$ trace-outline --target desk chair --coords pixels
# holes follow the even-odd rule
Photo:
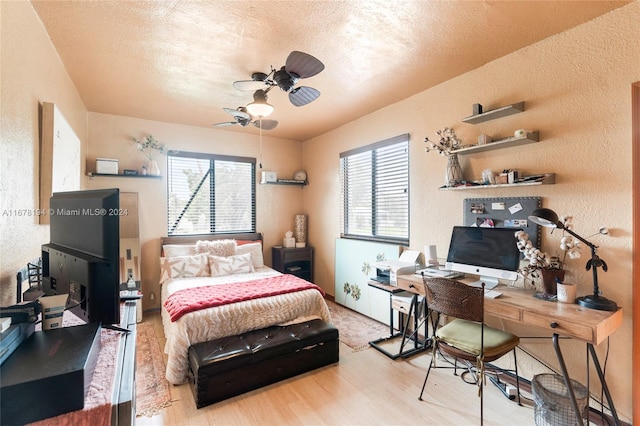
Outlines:
[[[423,276],[427,309],[438,314],[438,318],[434,326],[432,356],[419,398],[421,401],[431,368],[452,368],[457,376],[457,359],[462,359],[476,364],[474,375],[478,388],[478,392],[481,399],[480,410],[482,425],[483,419],[483,386],[485,382],[485,362],[492,362],[513,351],[515,369],[518,404],[520,404],[520,392],[515,349],[519,342],[518,336],[492,328],[484,324],[484,283],[482,288],[472,287],[455,280],[444,278],[427,278]],[[455,358],[454,367],[436,367],[436,355],[438,350]],[[440,314],[456,318],[444,325],[439,325]]]

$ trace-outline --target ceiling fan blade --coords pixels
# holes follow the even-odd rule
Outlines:
[[[261,89],[264,89],[267,84],[265,81],[247,80],[241,80],[233,82],[233,87],[239,90],[253,91]]]
[[[223,108],[223,110],[233,116],[237,119],[239,118],[248,120],[252,118],[251,117],[246,111],[241,111],[243,110],[241,109],[245,107],[241,107],[237,109],[225,108]]]
[[[287,58],[285,66],[287,71],[295,74],[300,78],[308,78],[317,74],[324,69],[324,64],[316,58],[306,53],[297,51],[292,51]]]
[[[274,120],[266,120],[262,119],[264,120],[256,120],[252,123],[255,127],[260,128],[264,130],[273,130],[278,125],[278,121]]]
[[[234,125],[239,124],[236,122],[223,122],[221,123],[217,123],[212,125],[212,126],[217,127],[222,127]]]
[[[315,100],[320,96],[320,92],[316,89],[306,86],[302,86],[295,89],[289,93],[289,99],[293,105],[298,107],[303,106]]]

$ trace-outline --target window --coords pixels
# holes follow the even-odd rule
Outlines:
[[[340,154],[341,194],[341,228],[343,237],[389,242],[409,245],[409,135],[405,134]]]
[[[168,152],[167,202],[168,235],[221,234],[256,231],[256,214],[255,195],[256,189],[255,166],[256,160],[253,158],[173,151]]]

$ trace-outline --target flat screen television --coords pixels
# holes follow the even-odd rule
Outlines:
[[[120,324],[119,271],[120,216],[119,203],[119,189],[110,189],[77,191],[54,193],[50,202],[50,243],[42,246],[43,276],[43,289],[46,295],[68,294],[67,309],[86,322],[90,323],[97,322],[107,325]]]
[[[453,229],[446,264],[446,269],[469,274],[479,275],[480,279],[472,285],[480,285],[483,281],[486,288],[492,288],[498,285],[500,279],[513,281],[517,279],[521,254],[518,249],[515,234],[519,229],[505,228],[465,227],[456,225]]]

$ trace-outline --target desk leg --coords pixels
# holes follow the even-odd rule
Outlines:
[[[562,373],[572,404],[572,405],[580,426],[584,425],[581,412],[577,404],[574,391],[571,385],[570,379],[568,373],[559,344],[559,338],[558,334],[554,333],[552,339],[555,352],[558,359],[559,363]]]
[[[620,425],[620,421],[617,415],[617,412],[614,406],[614,403],[612,399],[602,370],[596,353],[594,348],[592,344],[588,343],[587,345],[595,366],[597,372],[604,392],[610,408],[610,410],[614,419],[614,425]]]

